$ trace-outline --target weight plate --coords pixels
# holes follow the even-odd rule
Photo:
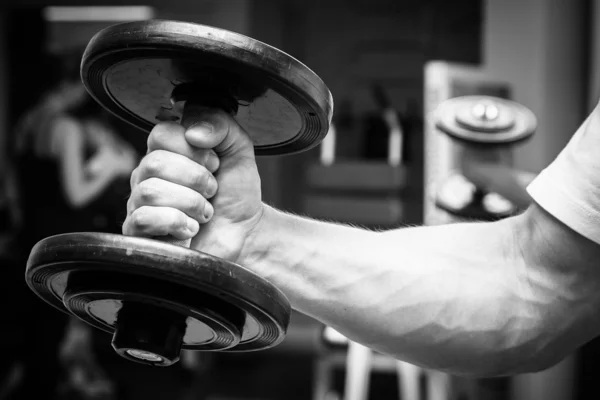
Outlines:
[[[435,112],[434,119],[437,128],[455,139],[472,144],[487,145],[511,145],[530,138],[537,128],[537,121],[535,115],[526,107],[513,101],[489,96],[463,96],[450,99],[442,103]]]
[[[213,351],[251,351],[265,349],[276,345],[283,340],[289,323],[291,307],[284,294],[271,284],[252,272],[238,265],[204,253],[150,239],[100,233],[69,233],[50,237],[38,242],[31,252],[26,269],[26,280],[30,288],[41,298],[58,309],[76,316],[107,332],[114,332],[119,311],[125,302],[149,304],[182,316],[187,322],[182,349]]]
[[[225,107],[252,138],[257,155],[287,154],[302,151],[317,145],[327,134],[333,111],[333,100],[330,92],[321,79],[307,67],[289,55],[269,45],[237,33],[202,25],[174,21],[151,20],[113,25],[99,32],[90,41],[82,59],[81,72],[83,82],[90,94],[104,107],[121,118],[148,133],[159,121],[181,121],[183,109],[182,101],[192,96],[203,96],[208,105]]]
[[[495,221],[512,215],[518,211],[515,205],[497,193],[485,191],[479,188],[460,174],[454,174],[443,181],[435,197],[435,205],[440,209],[458,218],[467,220],[490,221]]]

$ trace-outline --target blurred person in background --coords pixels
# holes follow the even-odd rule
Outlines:
[[[81,82],[78,69],[82,53],[79,49],[57,56],[57,84],[41,98],[37,105],[20,119],[15,137],[16,157],[15,163],[18,176],[22,222],[20,242],[26,257],[33,246],[43,238],[62,233],[86,231],[119,233],[125,216],[130,174],[140,158],[133,147],[118,134],[111,124],[112,117],[89,96]],[[51,309],[24,287],[26,294],[21,295],[29,312],[23,314],[20,328],[24,329],[20,356],[23,367],[22,398],[41,396],[46,399],[57,398],[82,399],[113,398],[115,391],[114,384],[108,379],[95,354],[93,337],[95,330],[77,320]]]

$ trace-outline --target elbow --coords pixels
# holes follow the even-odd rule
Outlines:
[[[521,368],[516,371],[515,374],[535,373],[544,371],[551,368],[555,366],[567,358],[567,354],[558,358],[554,357],[545,359],[537,359],[529,360],[529,362],[523,364]]]
[[[460,374],[473,378],[491,378],[511,376],[529,373],[537,373],[553,367],[561,362],[575,351],[576,346],[570,336],[556,335],[556,329],[543,321],[539,320],[527,329],[520,329],[516,327],[497,334],[495,343],[488,342],[485,351],[478,352],[477,357],[469,362],[462,363],[464,367]]]
[[[471,363],[461,368],[444,371],[453,375],[471,379],[483,379],[505,377],[529,373],[537,373],[548,369],[554,366],[563,360],[567,355],[563,355],[557,358],[555,354],[526,354],[519,352],[512,352],[508,354],[504,353],[489,354],[477,360],[471,360]]]
[[[480,379],[504,377],[527,373],[533,373],[548,369],[562,360],[566,353],[559,357],[554,349],[545,349],[541,350],[536,339],[514,346],[515,335],[509,332],[501,334],[496,332],[493,340],[487,334],[478,338],[472,336],[470,341],[457,342],[449,348],[446,343],[443,347],[431,346],[426,353],[417,354],[397,353],[392,353],[395,358],[419,366],[424,369],[435,370],[455,376],[471,379]]]
[[[555,354],[539,354],[541,355],[527,356],[515,356],[508,362],[501,362],[497,364],[495,368],[478,378],[491,378],[512,376],[516,375],[541,372],[551,368],[563,361],[567,357],[566,353],[560,356],[556,356]]]
[[[448,355],[450,360],[454,359],[455,363],[445,365],[448,373],[473,379],[505,377],[528,373],[540,372],[556,365],[569,355],[574,349],[569,340],[561,335],[555,335],[556,331],[543,319],[529,320],[525,323],[521,320],[515,324],[503,324],[503,329],[497,329],[493,333],[489,331],[470,336],[469,340],[461,341],[461,345],[455,347],[453,353]]]

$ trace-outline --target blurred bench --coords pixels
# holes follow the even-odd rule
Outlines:
[[[324,165],[316,163],[309,166],[306,175],[306,180],[309,190],[304,199],[303,210],[307,215],[315,218],[362,225],[367,227],[380,228],[396,226],[403,221],[404,213],[404,195],[406,188],[407,177],[405,168],[399,167],[392,167],[384,163],[376,162],[342,161],[329,165]]]

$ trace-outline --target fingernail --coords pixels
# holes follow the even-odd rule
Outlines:
[[[210,220],[212,218],[214,211],[214,209],[211,204],[207,201],[205,204],[204,211],[204,217],[208,220]]]
[[[198,135],[201,136],[205,135],[210,134],[213,132],[213,126],[210,124],[206,122],[201,122],[194,124],[188,128],[188,132],[192,134],[192,136]]]
[[[212,175],[208,177],[207,188],[207,196],[212,197],[215,195],[218,189],[218,183],[216,179]]]
[[[187,228],[194,236],[198,233],[199,229],[199,222],[191,218],[188,218],[187,223]]]
[[[218,157],[214,152],[210,151],[208,154],[206,162],[206,167],[209,171],[214,172],[219,168],[220,162],[219,158]]]

